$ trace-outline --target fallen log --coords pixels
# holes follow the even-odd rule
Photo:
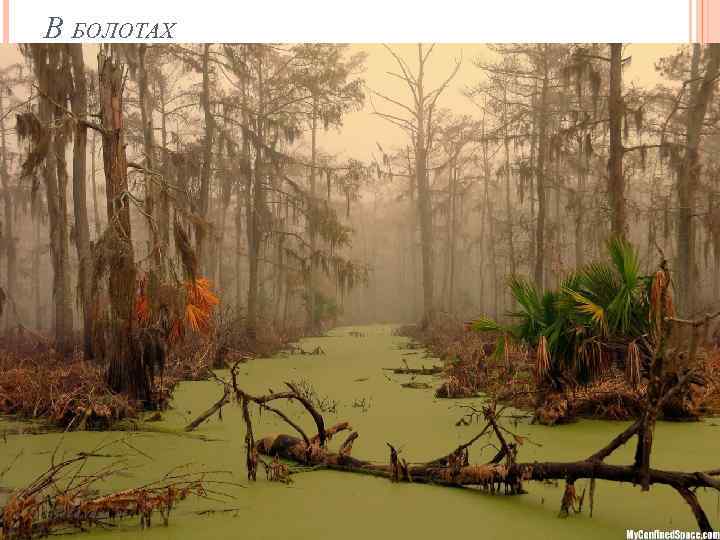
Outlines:
[[[574,483],[580,479],[590,479],[590,511],[592,515],[595,481],[601,480],[639,485],[644,492],[656,484],[669,486],[676,490],[691,509],[700,530],[706,532],[712,531],[711,523],[695,495],[698,488],[708,488],[720,491],[720,469],[690,472],[662,470],[650,467],[654,427],[659,411],[673,396],[682,392],[695,376],[692,367],[670,378],[663,367],[670,319],[665,316],[666,295],[670,283],[664,261],[655,277],[653,303],[657,318],[657,339],[646,395],[639,418],[605,446],[587,458],[570,462],[542,462],[524,463],[517,460],[518,448],[526,440],[499,424],[496,403],[482,408],[486,425],[480,433],[447,455],[428,462],[411,464],[402,458],[396,448],[389,443],[390,455],[387,463],[379,463],[350,456],[357,433],[353,431],[337,453],[327,449],[332,433],[351,428],[345,423],[326,430],[322,417],[296,387],[288,383],[289,392],[253,397],[238,388],[235,370],[231,370],[236,398],[243,403],[243,415],[246,426],[246,447],[248,458],[248,478],[255,479],[256,456],[260,454],[296,462],[315,469],[321,468],[380,476],[398,482],[428,483],[451,486],[478,486],[486,490],[514,495],[525,493],[523,482],[533,481],[564,480],[566,484],[561,504],[561,515],[567,515],[583,497],[577,498]],[[276,399],[298,400],[315,420],[318,434],[310,439],[304,433],[301,438],[285,434],[265,437],[255,442],[247,404],[254,403],[261,407]],[[469,458],[470,446],[492,431],[499,446],[497,454],[488,463],[472,464]],[[612,453],[635,437],[637,441],[634,462],[628,465],[611,465],[603,462]]]
[[[469,465],[458,468],[455,474],[449,474],[446,460],[425,463],[412,465],[408,468],[413,482],[460,486],[486,485],[490,479],[504,483],[508,477],[513,475],[525,481],[530,481],[595,479],[635,484],[638,479],[638,472],[633,466],[612,465],[594,461],[516,463],[509,467],[501,464],[479,464]],[[310,462],[303,462],[304,451],[302,439],[288,435],[272,435],[257,441],[257,448],[261,454],[297,462],[316,467],[375,475],[388,478],[392,477],[392,466],[388,464],[376,463],[333,452],[323,452],[315,454]],[[650,468],[650,483],[667,485],[676,489],[683,488],[689,489],[698,487],[720,489],[720,481],[710,475],[718,471],[694,472],[668,471]]]
[[[314,452],[310,461],[304,461],[305,450],[301,439],[287,435],[277,435],[263,438],[257,444],[258,451],[262,454],[325,469],[359,473],[399,480],[402,476],[396,475],[397,465],[377,463],[359,459],[339,452]],[[471,485],[497,489],[499,485],[506,483],[509,475],[504,464],[470,465],[453,469],[436,461],[427,463],[406,465],[408,482],[456,486]]]
[[[262,438],[255,445],[260,454],[295,462],[318,469],[324,469],[372,475],[398,481],[449,486],[473,486],[482,488],[493,493],[524,494],[523,482],[534,481],[561,480],[572,486],[579,479],[601,480],[639,485],[643,471],[633,465],[611,465],[601,461],[637,433],[639,424],[635,424],[619,436],[607,447],[587,459],[571,462],[516,462],[517,447],[502,439],[500,452],[489,462],[482,464],[469,464],[467,449],[492,427],[496,434],[501,436],[504,429],[497,424],[493,417],[484,430],[477,436],[448,455],[430,462],[415,464],[400,463],[395,450],[390,444],[391,456],[389,463],[378,463],[353,457],[346,451],[332,452],[320,447],[313,448],[311,452],[302,439],[288,435],[275,435]],[[659,484],[673,487],[690,506],[701,530],[706,531],[712,530],[707,516],[700,505],[694,491],[698,488],[708,488],[720,490],[719,470],[691,472],[671,471],[650,468],[647,472],[649,485]],[[352,432],[352,439],[357,439],[357,432]]]
[[[565,480],[566,486],[562,507],[567,510],[567,493],[573,493],[575,480],[591,479],[590,506],[592,512],[595,480],[628,483],[644,487],[657,484],[670,486],[676,490],[690,507],[701,531],[712,531],[711,525],[695,494],[696,488],[710,488],[720,491],[720,469],[692,472],[670,471],[640,466],[637,462],[630,465],[611,465],[603,462],[606,458],[637,435],[640,441],[647,425],[644,418],[639,419],[602,448],[587,458],[572,462],[537,462],[527,463],[517,461],[518,445],[525,441],[498,423],[495,404],[482,409],[487,424],[480,433],[445,456],[423,463],[409,463],[399,457],[399,453],[389,442],[390,456],[389,462],[379,463],[353,457],[350,451],[359,434],[353,431],[336,453],[327,449],[327,444],[336,433],[352,429],[346,421],[326,429],[322,417],[308,400],[304,399],[294,385],[286,383],[290,391],[262,396],[252,396],[239,389],[233,376],[233,387],[243,406],[243,416],[246,426],[247,467],[249,479],[254,480],[259,455],[291,461],[316,469],[326,469],[372,475],[400,482],[435,484],[445,486],[475,486],[491,492],[511,495],[525,493],[523,483],[530,481]],[[276,413],[299,432],[301,437],[284,434],[263,437],[256,442],[248,408],[250,402]],[[314,419],[318,430],[317,436],[309,437],[284,414],[268,405],[272,400],[298,400]],[[493,433],[499,445],[498,453],[488,462],[480,464],[470,463],[469,452],[472,445],[489,432]],[[652,409],[656,410],[670,396],[678,391],[678,384],[666,390]],[[508,442],[506,435],[510,435],[514,443]]]

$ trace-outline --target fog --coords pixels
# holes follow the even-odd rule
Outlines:
[[[186,231],[199,274],[208,278],[224,309],[247,322],[246,327],[296,325],[313,332],[339,322],[416,322],[443,312],[461,318],[485,314],[501,319],[515,307],[506,284],[509,275],[529,275],[541,289],[556,288],[572,269],[606,257],[605,241],[621,233],[638,249],[644,271],[652,272],[662,251],[669,259],[687,315],[710,308],[717,302],[720,231],[717,203],[717,100],[692,83],[714,70],[712,49],[673,45],[626,45],[622,48],[617,107],[612,111],[610,45],[357,44],[351,45],[212,45],[125,46],[107,50],[124,71],[123,134],[129,166],[128,204],[137,283],[159,272],[161,283],[179,279],[185,269],[174,222]],[[58,337],[58,314],[65,313],[64,332],[81,332],[85,313],[108,310],[108,289],[96,265],[109,218],[97,95],[97,46],[82,45],[85,73],[77,72],[69,45],[50,45],[40,54],[27,45],[0,48],[3,71],[3,199],[0,280],[7,299],[2,315],[6,329],[20,326]],[[72,112],[78,76],[87,79],[88,109]],[[79,131],[87,132],[84,172],[73,168]],[[42,88],[36,54],[45,55],[50,97]],[[688,114],[689,104],[705,109],[699,119]],[[613,126],[621,132],[620,146],[611,142]],[[84,273],[80,252],[87,253]],[[608,168],[614,158],[621,168]]]

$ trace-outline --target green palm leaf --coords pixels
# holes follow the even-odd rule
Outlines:
[[[486,332],[503,331],[506,329],[495,321],[485,316],[481,316],[481,317],[475,320],[470,324],[470,328],[474,331],[479,332]]]

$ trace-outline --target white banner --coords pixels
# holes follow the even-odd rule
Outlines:
[[[307,41],[334,42],[506,42],[686,42],[695,35],[694,0],[528,0],[490,1],[446,0],[431,3],[418,0],[366,0],[355,2],[332,0],[211,1],[127,0],[116,2],[93,0],[0,0],[4,2],[3,17],[4,40],[11,42],[35,42],[45,40],[59,42],[144,41],[167,42],[284,42]]]

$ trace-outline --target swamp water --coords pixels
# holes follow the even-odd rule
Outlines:
[[[22,434],[22,424],[0,420],[0,470],[22,452],[0,483],[0,488],[20,487],[47,469],[56,448],[56,461],[114,440],[126,439],[102,450],[108,454],[125,454],[130,466],[125,472],[96,485],[101,491],[127,488],[159,479],[173,468],[189,464],[192,470],[229,471],[215,478],[239,484],[213,488],[232,496],[218,501],[192,498],[183,502],[172,512],[168,528],[156,514],[152,528],[141,530],[138,517],[122,520],[111,530],[95,529],[81,537],[151,540],[205,538],[292,539],[359,539],[406,538],[423,539],[454,538],[625,538],[626,529],[694,529],[696,525],[689,508],[674,490],[656,485],[647,494],[632,486],[597,482],[593,517],[589,518],[587,492],[584,512],[565,519],[557,518],[563,487],[527,482],[528,495],[510,497],[486,494],[478,490],[392,483],[385,479],[341,472],[315,471],[294,475],[292,485],[267,482],[261,465],[256,484],[245,480],[244,431],[240,408],[232,403],[224,408],[222,422],[215,416],[190,435],[181,434],[182,427],[216,401],[223,391],[216,382],[182,382],[176,390],[174,403],[161,422],[144,424],[153,431]],[[411,377],[391,374],[382,367],[399,367],[405,359],[411,367],[431,366],[433,359],[423,357],[423,352],[400,349],[407,340],[391,335],[391,326],[334,329],[327,337],[302,340],[305,351],[321,346],[327,354],[315,356],[294,355],[254,360],[239,367],[239,385],[255,395],[284,390],[283,381],[307,381],[324,402],[326,425],[347,420],[360,435],[354,446],[353,456],[382,462],[389,460],[386,442],[393,444],[409,462],[425,461],[446,454],[481,430],[482,424],[454,425],[466,411],[461,405],[480,404],[480,400],[438,400],[431,390],[401,388]],[[508,428],[542,446],[526,442],[519,450],[520,461],[559,461],[580,459],[601,448],[628,424],[589,420],[552,428],[531,425],[524,419]],[[659,423],[652,458],[654,467],[682,470],[702,470],[720,466],[720,418],[696,423]],[[268,412],[253,417],[256,439],[271,433],[292,433],[292,429]],[[700,498],[712,523],[720,524],[720,501],[715,493],[703,493]],[[482,440],[471,449],[471,462],[488,461],[496,451]],[[312,433],[312,420],[297,407],[279,404]],[[607,460],[611,463],[630,463],[633,447],[632,443]],[[93,467],[102,467],[115,458],[93,458]],[[329,446],[336,449],[347,434],[340,434]],[[578,495],[590,484],[583,480],[576,483]],[[438,379],[418,377],[436,387]],[[364,337],[350,336],[351,331],[363,332]]]

